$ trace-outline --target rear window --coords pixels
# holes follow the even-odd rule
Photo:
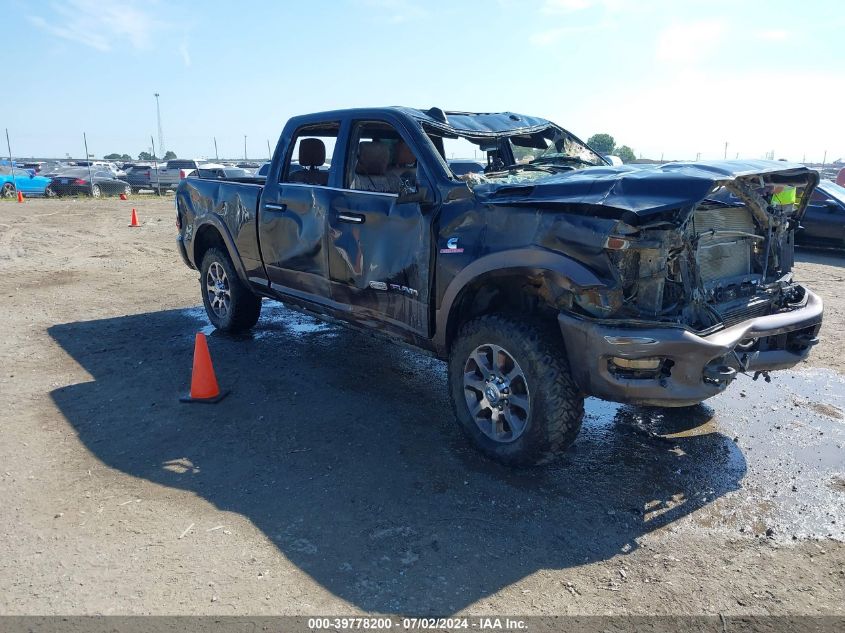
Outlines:
[[[195,169],[197,165],[196,161],[192,160],[172,160],[167,162],[167,169]]]

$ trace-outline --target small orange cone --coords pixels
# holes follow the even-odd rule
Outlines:
[[[20,191],[18,191],[17,194],[17,202],[19,203],[23,203],[25,199],[23,193]]]
[[[229,392],[220,390],[213,367],[205,335],[199,331],[196,335],[190,395],[180,398],[180,402],[215,403],[223,399]]]
[[[126,194],[125,193],[121,193],[120,195],[119,193],[119,199],[123,201],[125,201],[128,199]]]
[[[140,226],[135,208],[132,208],[130,224],[127,226],[132,227],[140,227]]]

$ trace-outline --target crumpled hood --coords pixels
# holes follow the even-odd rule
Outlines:
[[[593,205],[615,209],[643,218],[668,210],[691,207],[710,195],[714,188],[741,179],[752,182],[760,175],[777,184],[805,184],[809,189],[802,198],[801,213],[808,199],[808,194],[818,182],[818,172],[801,165],[765,160],[675,162],[661,165],[626,165],[615,167],[594,167],[541,177],[529,182],[517,183],[502,183],[488,182],[475,185],[474,191],[481,201],[492,204],[541,204],[545,203]]]

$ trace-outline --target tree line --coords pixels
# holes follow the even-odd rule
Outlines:
[[[632,148],[626,145],[617,146],[614,137],[606,133],[596,133],[587,140],[587,144],[598,152],[604,155],[614,155],[619,157],[625,164],[635,160],[636,156]]]
[[[177,158],[177,156],[175,152],[168,150],[162,158],[160,158],[148,152],[144,151],[140,152],[137,159],[143,161],[162,160],[166,161]],[[127,154],[112,153],[104,156],[104,160],[120,160],[129,161],[133,160],[131,156]]]

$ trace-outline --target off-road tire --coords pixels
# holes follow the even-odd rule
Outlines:
[[[227,253],[217,248],[210,248],[203,256],[200,273],[200,289],[206,311],[209,319],[216,329],[226,332],[240,332],[248,330],[256,324],[260,316],[262,302],[261,297],[255,295],[239,278]],[[216,263],[223,268],[229,285],[230,305],[228,312],[224,315],[218,315],[212,307],[206,285],[209,269]]]
[[[571,375],[562,339],[556,325],[499,314],[480,316],[464,324],[452,344],[448,364],[448,381],[453,410],[461,428],[479,450],[492,459],[510,466],[528,466],[548,463],[574,443],[580,429],[584,412],[584,398]],[[469,410],[464,393],[464,369],[470,354],[481,345],[498,345],[509,351],[522,369],[531,395],[531,408],[524,431],[519,437],[508,443],[495,441],[482,432]]]

